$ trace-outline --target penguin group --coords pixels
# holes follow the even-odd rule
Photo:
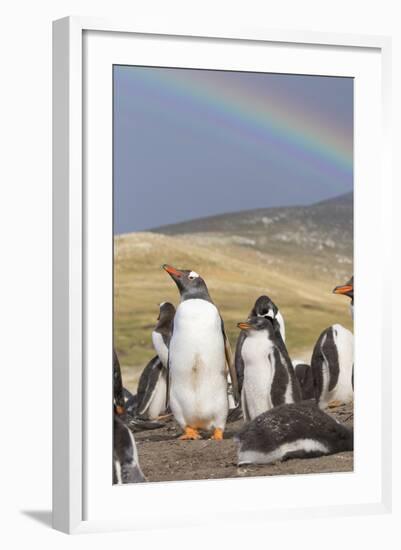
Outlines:
[[[353,431],[341,424],[322,409],[353,400],[353,334],[339,324],[333,324],[321,333],[314,347],[310,364],[291,360],[285,341],[286,335],[283,315],[270,297],[264,295],[257,298],[247,318],[237,323],[239,331],[235,352],[233,356],[221,314],[211,297],[204,279],[193,269],[179,269],[165,263],[162,267],[176,285],[180,298],[177,308],[171,302],[162,302],[159,307],[159,314],[151,339],[156,353],[146,366],[139,379],[137,394],[133,395],[123,388],[118,358],[114,351],[113,361],[114,415],[114,461],[113,478],[118,484],[146,480],[139,466],[133,431],[161,426],[163,420],[172,416],[181,429],[180,439],[184,441],[208,437],[219,442],[223,439],[227,420],[243,417],[244,425],[234,438],[237,444],[238,465],[253,463],[268,463],[295,457],[313,457],[353,449]],[[350,297],[353,312],[354,289],[352,277],[345,285],[335,287],[332,292]]]

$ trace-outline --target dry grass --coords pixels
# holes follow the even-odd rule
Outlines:
[[[179,298],[178,292],[172,280],[159,266],[164,263],[195,270],[206,280],[211,296],[221,312],[231,344],[234,349],[238,331],[236,323],[245,319],[255,300],[260,294],[268,294],[280,308],[286,321],[287,344],[291,357],[309,360],[315,342],[323,329],[336,321],[351,329],[351,323],[346,300],[331,293],[332,288],[341,282],[330,270],[330,264],[324,272],[314,266],[312,257],[283,257],[276,252],[269,254],[234,244],[223,236],[207,234],[199,234],[180,236],[168,236],[150,233],[135,233],[115,237],[115,303],[115,344],[122,366],[125,383],[131,390],[135,389],[139,372],[154,353],[151,342],[151,331],[156,321],[159,303],[168,300],[177,305]]]

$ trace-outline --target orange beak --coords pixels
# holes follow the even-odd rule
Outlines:
[[[168,265],[169,264],[164,264],[162,267],[166,272],[175,277],[181,277],[182,274],[183,273],[172,266]]]
[[[237,324],[237,327],[241,329],[242,330],[247,330],[251,329],[251,325],[249,323],[245,322],[241,322]]]
[[[345,295],[348,293],[353,291],[353,286],[351,285],[341,285],[343,286],[338,286],[334,288],[333,293],[338,294]]]

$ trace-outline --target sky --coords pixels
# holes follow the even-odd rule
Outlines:
[[[351,191],[353,187],[353,79],[349,78],[167,68],[115,66],[113,80],[114,233],[118,234],[145,230],[168,224],[221,213],[275,206],[308,204]]]

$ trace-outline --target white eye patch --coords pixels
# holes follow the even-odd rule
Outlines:
[[[275,314],[273,309],[269,309],[267,313],[263,314],[259,314],[256,316],[261,317],[270,317],[274,319],[275,318]]]
[[[191,271],[188,276],[189,279],[192,280],[196,278],[199,278],[199,274],[193,271]]]
[[[159,308],[160,307],[164,306],[167,302],[162,302],[159,304]]]

